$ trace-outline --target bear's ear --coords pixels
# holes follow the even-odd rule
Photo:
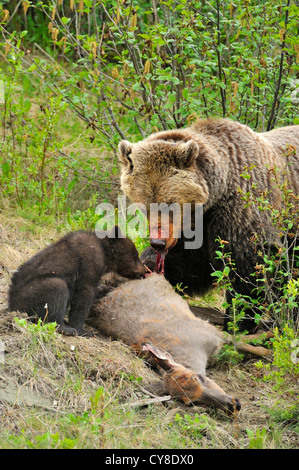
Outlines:
[[[119,156],[120,159],[125,165],[130,164],[132,163],[131,159],[128,159],[128,156],[131,154],[133,146],[130,142],[126,140],[122,140],[119,144],[118,146]]]
[[[199,145],[193,140],[189,140],[189,141],[182,143],[181,142],[178,146],[177,152],[179,159],[180,165],[183,169],[184,168],[191,166],[194,162],[199,153]]]

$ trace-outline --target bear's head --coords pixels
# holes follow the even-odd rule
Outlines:
[[[159,134],[155,134],[155,138],[151,137],[138,143],[131,143],[125,140],[121,141],[119,145],[119,155],[122,166],[121,179],[121,187],[123,192],[133,203],[140,203],[144,205],[150,222],[150,236],[152,246],[160,251],[164,251],[175,245],[178,233],[181,233],[183,219],[182,215],[183,205],[188,204],[192,207],[196,203],[205,204],[209,196],[208,186],[199,169],[197,161],[200,153],[200,146],[194,140],[172,139],[159,138]],[[167,233],[163,233],[163,224],[161,224],[161,215],[153,225],[151,215],[153,208],[153,203],[166,205],[168,207],[174,204],[180,212],[180,218],[175,218],[168,211],[169,228],[166,223]],[[177,221],[179,219],[179,227]]]

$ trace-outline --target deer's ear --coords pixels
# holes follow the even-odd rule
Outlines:
[[[132,152],[133,144],[126,140],[123,140],[119,143],[118,148],[118,153],[120,161],[124,164],[127,165],[132,163],[132,161],[129,156]]]
[[[167,352],[149,343],[143,343],[142,346],[142,351],[146,351],[152,355],[154,359],[160,367],[164,369],[166,372],[172,370],[176,364],[171,355]]]

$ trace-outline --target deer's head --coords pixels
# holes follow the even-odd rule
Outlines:
[[[187,404],[197,404],[213,405],[216,407],[232,413],[241,410],[241,405],[239,400],[229,395],[215,382],[204,375],[196,373],[175,362],[170,354],[148,343],[142,344],[142,351],[150,354],[158,365],[165,371],[164,378],[164,387],[171,396],[180,400]]]

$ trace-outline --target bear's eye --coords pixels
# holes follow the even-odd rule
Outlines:
[[[130,157],[128,153],[127,158],[130,164],[129,171],[130,172],[132,172],[134,167],[133,164],[131,157]]]

